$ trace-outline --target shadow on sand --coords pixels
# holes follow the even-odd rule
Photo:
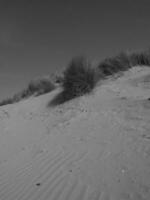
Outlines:
[[[77,96],[74,96],[65,91],[62,91],[54,97],[48,104],[47,107],[54,107],[62,104],[75,98]]]

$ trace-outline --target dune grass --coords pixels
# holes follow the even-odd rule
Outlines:
[[[90,63],[83,57],[77,57],[72,60],[69,65],[64,72],[64,80],[62,85],[64,90],[70,97],[75,97],[80,96],[87,93],[90,93],[91,91],[94,87],[96,83],[95,78],[95,72]]]
[[[105,78],[108,76],[113,75],[119,72],[126,71],[130,68],[137,66],[150,66],[150,50],[145,51],[132,53],[127,53],[123,52],[119,54],[118,55],[111,58],[107,58],[105,59],[101,62],[99,64],[97,67],[97,72],[99,75],[99,79]]]
[[[131,68],[137,66],[150,66],[150,49],[145,51],[132,53],[128,53],[122,52],[116,56],[109,58],[104,59],[102,62],[100,62],[96,68],[93,68],[86,58],[82,57],[77,57],[73,59],[72,60],[66,69],[64,73],[64,77],[62,85],[63,87],[63,91],[61,95],[59,95],[59,99],[58,102],[64,102],[71,99],[87,94],[91,93],[91,92],[99,81],[104,79],[108,77],[124,71],[126,71]]]
[[[7,104],[11,104],[21,101],[23,99],[25,99],[31,96],[37,96],[50,92],[55,89],[55,86],[51,81],[49,77],[45,77],[37,79],[31,81],[27,87],[27,88],[20,92],[14,95],[12,96],[14,97],[7,98],[3,100],[0,102],[0,106],[7,105]]]
[[[50,104],[51,105],[58,105],[75,98],[81,96],[88,94],[93,90],[96,84],[96,79],[95,72],[94,68],[92,68],[90,63],[85,57],[79,56],[81,57],[77,57],[73,58],[65,70],[63,74],[62,86],[63,90],[63,91],[54,98]]]
[[[58,105],[72,99],[83,95],[88,94],[93,90],[98,82],[108,77],[127,70],[135,66],[150,66],[150,49],[140,52],[128,53],[122,52],[116,56],[109,58],[107,58],[102,61],[94,68],[93,68],[88,60],[82,56],[73,58],[67,67],[62,74],[59,74],[54,77],[54,84],[49,78],[44,78],[38,79],[31,81],[26,89],[10,98],[8,98],[0,102],[0,106],[17,102],[21,100],[29,97],[33,95],[36,96],[52,91],[56,87],[55,83],[62,87],[63,91],[58,95],[51,101],[50,105]]]
[[[112,75],[118,72],[127,70],[131,67],[128,55],[125,53],[120,53],[120,54],[112,58],[107,58],[98,65],[98,69],[100,74],[102,77],[106,77],[110,75]]]
[[[150,66],[150,50],[145,51],[141,52],[133,53],[130,55],[129,56],[129,60],[131,65],[134,66],[138,65],[139,66]]]
[[[33,95],[34,94],[36,96],[40,96],[38,95],[44,94],[50,92],[55,89],[55,86],[50,79],[50,77],[45,77],[37,79],[36,79],[30,82],[27,88],[27,91],[29,91],[29,94]]]

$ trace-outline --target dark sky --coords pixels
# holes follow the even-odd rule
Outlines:
[[[80,55],[87,55],[91,60],[98,61],[108,56],[114,55],[123,50],[132,50],[141,49],[149,47],[150,33],[150,0],[90,0],[46,0],[1,0],[0,3],[0,99],[9,96],[18,91],[22,90],[30,80],[38,76],[42,76],[64,67],[68,64],[72,57]]]

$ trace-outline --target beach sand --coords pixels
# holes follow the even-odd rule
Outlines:
[[[60,93],[61,89],[59,88],[47,94],[37,97],[33,97],[15,104],[0,107],[0,200],[150,200],[150,99],[150,68],[146,67],[134,67],[116,79],[111,78],[104,81],[97,86],[91,95],[81,97],[57,106],[50,106],[50,102],[56,95]]]

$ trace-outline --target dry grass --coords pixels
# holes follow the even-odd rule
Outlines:
[[[75,97],[83,95],[87,93],[90,93],[92,89],[93,89],[96,83],[95,78],[95,72],[93,68],[92,69],[90,64],[85,58],[81,57],[76,57],[78,58],[73,59],[69,65],[64,72],[63,88],[66,93],[67,93],[70,98]]]
[[[34,80],[30,82],[27,88],[20,92],[16,94],[12,97],[8,98],[5,99],[0,102],[0,106],[1,106],[9,104],[13,104],[13,103],[21,101],[23,99],[27,98],[31,96],[37,96],[50,92],[55,89],[55,85],[53,84],[49,78],[50,77],[45,77],[43,78]]]
[[[63,91],[54,98],[50,104],[51,105],[58,105],[77,97],[87,94],[91,93],[95,86],[97,81],[96,82],[95,70],[96,69],[92,68],[90,63],[83,57],[77,57],[73,59],[72,60],[64,72],[64,74],[62,84]]]
[[[8,98],[0,102],[0,106],[13,103],[29,97],[33,95],[36,96],[52,91],[56,86],[53,82],[61,86],[62,86],[63,90],[57,97],[52,100],[52,105],[57,105],[65,102],[72,99],[89,93],[93,90],[95,86],[99,81],[123,71],[127,71],[130,68],[137,66],[150,66],[150,49],[141,52],[129,53],[125,53],[123,52],[116,56],[111,58],[107,58],[100,62],[96,68],[92,68],[90,63],[83,57],[77,57],[72,59],[68,66],[65,70],[64,73],[60,74],[54,76],[54,81],[52,82],[49,77],[35,80],[30,82],[27,88],[21,92],[17,94],[15,94],[12,98]]]
[[[128,70],[130,68],[137,66],[150,66],[150,50],[147,50],[147,51],[131,53],[125,53],[123,52],[116,56],[111,58],[107,58],[103,60],[105,61],[99,62],[101,63],[97,66],[97,70],[99,75],[99,79],[104,78],[105,78],[108,76],[115,74],[119,72]]]

